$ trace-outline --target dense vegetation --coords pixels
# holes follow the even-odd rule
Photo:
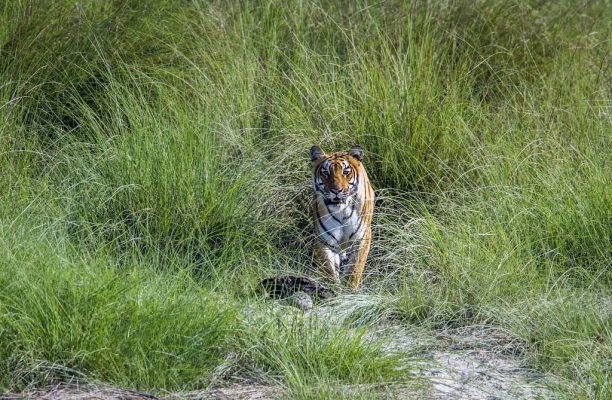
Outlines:
[[[147,390],[188,390],[238,377],[276,384],[294,396],[333,396],[337,385],[405,381],[410,367],[405,355],[383,352],[384,338],[364,340],[366,333],[386,324],[434,330],[479,324],[498,327],[517,340],[525,365],[556,377],[559,396],[602,399],[610,395],[612,290],[612,136],[610,46],[612,11],[608,1],[265,1],[55,1],[0,1],[0,389],[18,390],[68,379],[91,380]],[[360,144],[378,197],[373,247],[359,295],[347,293],[336,300],[352,310],[343,321],[314,321],[297,315],[289,322],[256,293],[258,279],[284,272],[303,272],[310,262],[309,180],[308,149],[313,143],[334,151]]]

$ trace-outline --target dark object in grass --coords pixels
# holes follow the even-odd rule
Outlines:
[[[306,277],[292,276],[282,276],[263,279],[259,285],[260,289],[270,297],[276,299],[281,299],[290,297],[299,292],[303,292],[309,295],[314,300],[324,300],[332,297],[336,294],[331,290],[324,287],[315,281]]]

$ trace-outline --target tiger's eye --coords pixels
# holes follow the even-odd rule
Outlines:
[[[350,169],[345,169],[344,171],[343,169],[343,174],[344,176],[348,176],[350,172]]]

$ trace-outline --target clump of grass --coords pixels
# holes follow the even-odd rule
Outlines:
[[[369,335],[365,328],[353,328],[324,316],[312,316],[305,318],[300,315],[283,315],[271,310],[273,316],[249,321],[247,331],[240,339],[240,347],[244,349],[242,365],[247,365],[257,377],[287,388],[294,395],[300,398],[309,398],[323,395],[330,390],[341,394],[343,385],[348,392],[358,390],[360,386],[367,389],[369,384],[373,387],[382,384],[390,385],[406,380],[410,364],[408,354],[390,352],[384,349],[385,342],[384,335]]]
[[[166,274],[142,267],[135,261],[119,267],[103,256],[71,260],[68,252],[54,244],[43,243],[41,237],[23,232],[15,236],[21,243],[10,243],[5,240],[0,263],[0,283],[3,288],[0,298],[0,386],[11,388],[43,386],[68,380],[103,381],[134,388],[166,388],[171,389],[198,388],[210,382],[215,368],[222,360],[226,352],[224,345],[236,328],[235,308],[201,289],[188,274]]]

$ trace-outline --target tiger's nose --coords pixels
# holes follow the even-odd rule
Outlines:
[[[337,195],[338,194],[339,194],[343,191],[340,189],[332,189],[334,188],[330,189],[330,192]]]

